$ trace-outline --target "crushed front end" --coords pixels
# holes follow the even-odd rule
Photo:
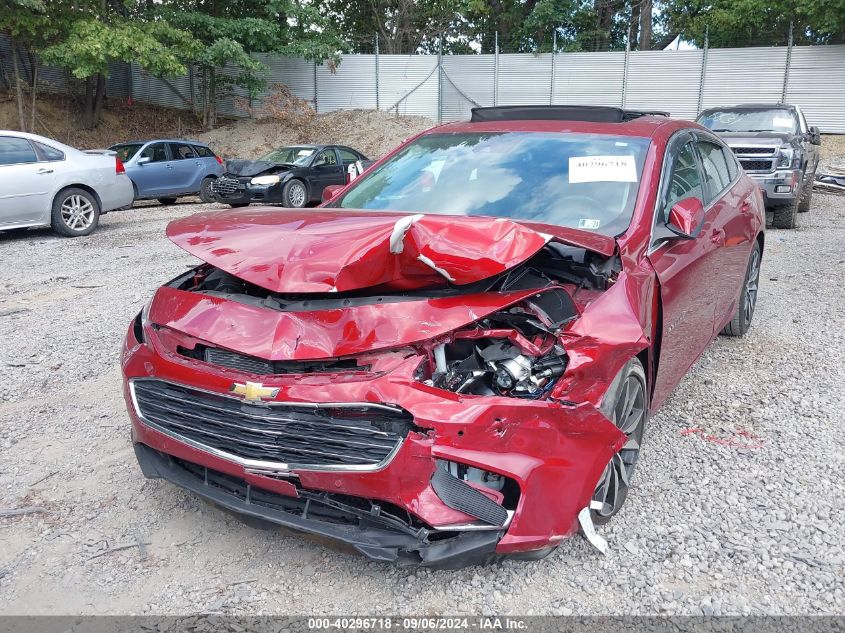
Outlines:
[[[589,262],[572,260],[570,250],[589,260],[592,254],[582,249],[552,248],[542,242],[504,272],[461,286],[426,286],[416,289],[351,289],[344,292],[295,294],[268,290],[207,263],[163,286],[128,329],[122,360],[126,399],[138,458],[145,476],[164,478],[242,516],[341,542],[376,560],[445,568],[489,562],[504,555],[540,557],[577,529],[577,513],[589,504],[598,478],[625,438],[589,398],[567,400],[595,343],[575,333],[582,305],[573,300],[576,285],[541,271],[560,268],[582,273],[582,296],[599,297],[613,272]],[[428,261],[442,271],[446,262],[433,256]],[[567,265],[548,267],[547,258],[558,258]]]

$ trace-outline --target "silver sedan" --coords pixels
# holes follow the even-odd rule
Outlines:
[[[0,130],[0,231],[24,229],[29,227],[48,226],[61,235],[74,237],[88,235],[96,228],[101,214],[130,205],[134,196],[132,184],[115,152],[104,150],[81,151],[44,137],[25,133]]]

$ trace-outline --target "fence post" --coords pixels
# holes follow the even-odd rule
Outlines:
[[[498,32],[496,32],[494,42],[494,69],[493,102],[493,106],[496,106],[498,101],[499,66],[499,53]]]
[[[438,41],[438,53],[437,57],[438,73],[438,123],[442,122],[443,109],[442,78],[442,34]]]
[[[701,112],[703,103],[703,93],[705,81],[709,44],[709,25],[707,25],[705,31],[705,36],[702,60],[702,65],[700,79],[700,84],[696,116]]]
[[[313,70],[314,98],[314,105],[315,113],[319,113],[318,96],[318,80],[317,63],[315,59]]]
[[[556,70],[555,66],[556,60],[555,61],[556,51],[556,29],[553,33],[553,43],[551,59],[551,67],[550,88],[549,105],[553,105],[554,101],[555,81],[555,74]]]
[[[622,90],[621,107],[624,108],[626,104],[626,97],[627,81],[629,60],[630,50],[630,35],[626,40],[626,45],[624,59],[623,71],[622,86]]]
[[[793,45],[793,22],[790,21],[788,44],[785,67],[781,102],[784,103],[787,101],[787,95],[791,61],[791,57]]]
[[[380,111],[379,82],[379,37],[377,32],[375,35],[375,42],[374,46],[375,54],[375,78],[376,100],[376,109]]]

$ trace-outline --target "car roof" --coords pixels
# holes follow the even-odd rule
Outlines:
[[[795,110],[796,106],[790,104],[780,103],[748,103],[729,106],[707,108],[701,113],[716,111],[743,110],[778,109],[786,109]]]
[[[209,147],[208,143],[186,139],[174,139],[162,138],[164,139],[140,140],[132,140],[124,141],[112,144],[111,147],[118,145],[135,145],[133,144],[142,145],[157,142],[180,143],[185,143]]]
[[[688,121],[682,121],[661,116],[642,116],[629,121],[619,122],[595,122],[568,120],[519,120],[472,122],[465,121],[445,124],[428,130],[425,134],[461,133],[468,132],[542,132],[565,133],[588,133],[648,138],[653,137],[666,128],[699,127],[698,125]]]
[[[39,142],[48,145],[66,152],[82,152],[76,148],[62,143],[54,139],[35,134],[11,130],[0,130],[0,136],[14,136]]]

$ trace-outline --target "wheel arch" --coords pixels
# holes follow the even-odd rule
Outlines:
[[[53,197],[51,207],[64,191],[74,188],[83,190],[92,195],[96,201],[101,213],[102,213],[102,201],[96,190],[92,187],[81,183],[65,184],[60,188]]]

